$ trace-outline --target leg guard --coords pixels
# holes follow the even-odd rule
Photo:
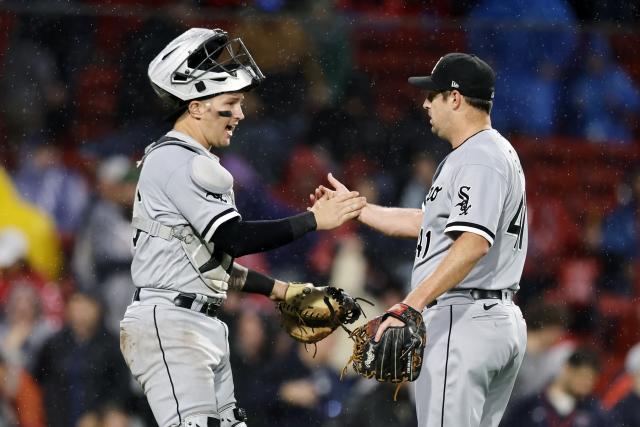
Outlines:
[[[220,420],[212,416],[208,415],[199,414],[195,415],[188,416],[183,420],[179,427],[221,427]]]
[[[245,410],[241,408],[230,408],[220,413],[220,427],[247,427],[246,421],[247,419]]]

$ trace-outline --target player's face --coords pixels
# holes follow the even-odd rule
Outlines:
[[[578,367],[567,367],[566,385],[566,389],[570,394],[579,399],[589,396],[593,391],[597,378],[597,372],[591,366],[582,366]]]
[[[445,124],[447,123],[446,116],[446,102],[443,95],[443,92],[439,92],[429,91],[423,104],[423,108],[425,109],[429,118],[432,133],[441,138],[446,139],[445,128]]]
[[[235,129],[238,124],[244,117],[242,109],[244,98],[244,94],[239,92],[219,95],[207,100],[203,101],[205,110],[202,120],[203,132],[209,145],[215,147],[224,147],[230,145],[231,138]],[[231,117],[225,117],[219,113],[229,112]]]

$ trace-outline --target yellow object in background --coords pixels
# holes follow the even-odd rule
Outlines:
[[[62,265],[62,255],[59,237],[52,219],[45,213],[33,205],[22,200],[15,188],[11,179],[4,169],[0,167],[0,229],[11,227],[21,230],[27,239],[28,245],[27,260],[32,268],[40,273],[47,279],[55,279],[60,276]]]

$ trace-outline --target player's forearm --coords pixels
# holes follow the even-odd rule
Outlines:
[[[453,244],[445,257],[433,273],[429,276],[412,291],[405,298],[404,302],[421,311],[426,305],[457,285],[468,275],[476,264],[489,251],[489,244],[484,238],[476,234],[469,232],[464,232]]]
[[[373,204],[367,204],[362,210],[358,218],[360,222],[385,234],[393,237],[410,238],[418,238],[423,216],[423,212],[419,209],[403,208],[385,207]]]
[[[237,258],[249,254],[262,252],[280,247],[291,242],[316,229],[315,217],[310,211],[301,214],[286,218],[276,220],[250,221],[234,220],[226,222],[219,227],[212,239],[215,246],[231,256]]]

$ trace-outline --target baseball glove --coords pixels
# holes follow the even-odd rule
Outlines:
[[[351,362],[355,372],[367,378],[374,378],[381,382],[389,382],[401,384],[406,381],[413,381],[417,379],[421,370],[424,348],[426,341],[426,330],[423,319],[422,314],[406,304],[400,303],[393,306],[382,315],[373,319],[366,324],[355,329],[350,335],[354,342],[353,354],[345,367],[345,372]],[[404,327],[390,327],[385,330],[379,342],[375,342],[375,337],[379,326],[389,315],[404,322]]]
[[[295,339],[306,344],[313,344],[326,337],[339,327],[343,327],[347,332],[352,333],[343,325],[355,322],[361,314],[362,310],[358,302],[359,298],[353,298],[341,289],[329,286],[321,287],[316,287],[310,283],[290,283],[286,292],[284,300],[278,303],[277,307],[280,314],[282,326],[289,335]]]

